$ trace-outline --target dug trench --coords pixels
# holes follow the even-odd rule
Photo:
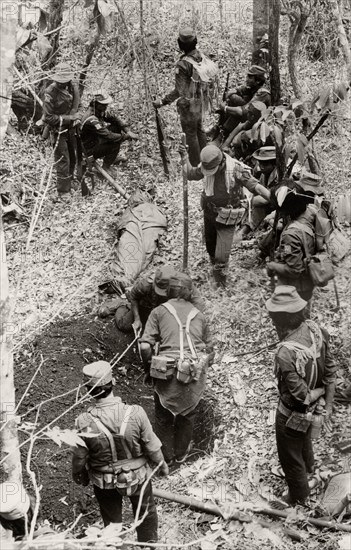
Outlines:
[[[113,319],[104,320],[90,315],[83,315],[64,319],[50,326],[33,341],[25,345],[15,359],[16,368],[15,379],[17,402],[21,399],[38,366],[42,364],[22,402],[19,410],[24,428],[20,433],[22,443],[31,433],[30,429],[34,422],[36,431],[50,424],[51,429],[56,425],[61,429],[74,428],[74,419],[86,408],[87,404],[74,405],[79,396],[77,391],[69,392],[82,383],[82,369],[84,365],[97,360],[110,360],[114,357],[118,357],[132,341],[132,336],[118,331]],[[71,524],[79,514],[83,514],[81,524],[91,524],[100,517],[91,486],[85,488],[75,485],[71,478],[71,448],[64,444],[60,446],[46,436],[35,440],[29,465],[35,474],[38,486],[42,486],[41,490],[40,519],[64,526]],[[135,344],[113,369],[116,381],[115,393],[129,404],[139,404],[145,409],[152,423],[154,423],[153,392],[151,388],[143,385],[143,370]],[[198,406],[198,411],[194,434],[193,460],[211,450],[220,416],[215,397],[211,390],[207,390]],[[24,477],[27,487],[33,493],[25,462],[29,447],[27,442],[22,449]]]

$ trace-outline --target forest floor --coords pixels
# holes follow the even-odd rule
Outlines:
[[[104,298],[98,291],[98,285],[109,278],[109,266],[113,257],[118,219],[126,204],[107,183],[100,181],[91,197],[82,198],[79,191],[73,194],[70,205],[54,202],[54,180],[50,183],[30,243],[28,233],[34,201],[30,188],[43,193],[39,181],[49,166],[49,149],[36,136],[7,137],[1,164],[7,168],[9,181],[28,185],[25,211],[28,217],[22,225],[13,220],[5,224],[10,281],[17,294],[12,331],[14,335],[16,386],[19,401],[41,362],[41,367],[21,405],[22,418],[42,428],[49,423],[71,429],[81,407],[75,407],[57,420],[76,400],[76,392],[45,402],[79,386],[83,364],[99,359],[109,360],[127,346],[132,338],[117,331],[112,318],[98,319],[96,310]],[[278,465],[274,431],[274,411],[278,400],[273,371],[274,343],[278,340],[263,304],[272,291],[264,267],[257,265],[257,247],[235,242],[232,249],[228,287],[224,292],[211,287],[209,262],[203,245],[201,212],[199,204],[201,181],[189,184],[190,232],[190,274],[206,300],[207,312],[214,334],[216,350],[215,364],[209,373],[208,391],[202,404],[196,434],[196,452],[189,463],[172,472],[167,479],[155,479],[155,486],[219,504],[224,510],[228,503],[250,502],[260,505],[284,490],[284,481],[272,475],[272,468]],[[107,47],[93,62],[87,92],[101,84],[113,91],[113,82],[129,79],[127,88],[117,99],[141,139],[134,145],[127,143],[122,148],[130,153],[128,163],[116,168],[116,180],[129,191],[154,186],[156,203],[166,213],[169,227],[147,273],[166,262],[181,267],[182,243],[182,180],[178,156],[179,128],[174,105],[162,111],[171,145],[171,174],[169,181],[162,173],[153,112],[139,97],[141,75],[137,68],[111,67]],[[293,548],[337,548],[340,535],[297,524],[307,537],[303,543],[292,542],[279,528],[264,529],[257,524],[244,524],[198,513],[175,504],[159,500],[160,541],[182,544],[208,535],[208,542],[193,546],[202,550]],[[35,442],[31,462],[42,490],[40,521],[46,520],[57,529],[69,526],[79,514],[84,514],[76,530],[100,519],[91,488],[76,487],[71,480],[69,449],[45,438]],[[337,270],[336,282],[341,306],[337,309],[333,284],[314,293],[312,314],[331,334],[332,348],[339,366],[338,384],[342,385],[350,376],[350,341],[351,261],[349,256]],[[321,131],[315,145],[325,178],[327,193],[333,198],[350,190],[350,160],[347,153],[351,138],[345,129],[348,113],[341,113],[340,117]],[[226,35],[217,40],[214,27],[203,21],[201,47],[220,59],[223,71],[227,64],[233,71],[233,84],[244,77],[248,64],[251,28],[247,18],[232,25]],[[326,479],[335,472],[350,471],[350,455],[341,455],[335,445],[341,437],[351,436],[350,423],[351,407],[336,405],[333,430],[315,442],[316,469]],[[142,404],[153,421],[152,393],[142,385],[142,371],[134,346],[114,370],[117,380],[116,393],[128,402]],[[158,85],[163,92],[172,88],[172,67],[176,54],[169,41],[176,39],[173,30],[168,38],[163,38],[153,62],[159,64]],[[312,88],[323,78],[326,68],[317,63],[303,74]],[[167,12],[162,10],[157,26],[168,28]],[[312,502],[317,506],[323,491],[323,484],[312,494]],[[238,400],[237,375],[241,377],[243,385]],[[332,81],[337,73],[334,67],[326,74]],[[38,416],[33,409],[42,401]],[[23,458],[29,448],[23,446]]]

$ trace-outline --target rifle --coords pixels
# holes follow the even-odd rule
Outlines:
[[[95,186],[95,182],[92,170],[92,164],[84,149],[80,134],[80,131],[78,127],[76,127],[76,138],[77,160],[77,177],[80,182],[81,186],[81,190],[82,196],[87,196],[91,195],[91,191],[88,186],[85,180],[85,175],[88,169],[92,182],[92,190]]]
[[[222,96],[222,101],[223,103],[226,99],[226,97],[229,87],[229,83],[230,73],[228,72],[227,74],[225,87],[224,88]],[[221,129],[226,119],[225,113],[222,111],[221,110],[218,121],[218,125]]]
[[[166,137],[164,130],[164,124],[159,113],[158,109],[155,109],[156,121],[157,133],[160,151],[162,161],[164,170],[166,176],[169,176],[169,149]]]
[[[188,267],[188,255],[189,233],[189,226],[188,203],[188,182],[186,170],[183,168],[184,164],[184,155],[182,161],[183,183],[183,232],[183,271],[186,271]],[[186,147],[186,137],[183,132],[181,135],[182,146]]]

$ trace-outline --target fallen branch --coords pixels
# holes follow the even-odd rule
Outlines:
[[[153,490],[154,496],[182,504],[189,507],[211,514],[224,517],[222,512],[217,505],[205,503],[194,498],[181,495],[168,491],[156,488]],[[313,525],[317,527],[346,532],[351,533],[351,525],[339,523],[335,521],[329,521],[305,516],[303,519],[304,523]],[[289,512],[266,508],[254,510],[254,513],[262,514],[281,519],[287,519],[289,516]],[[256,521],[250,516],[239,511],[231,511],[229,517],[226,516],[224,519],[234,519],[243,522],[249,522]],[[290,536],[292,536],[286,531],[291,531],[283,528],[284,532]],[[256,523],[260,523],[259,519]],[[297,534],[301,536],[298,532]]]
[[[16,67],[15,65],[13,68],[17,76],[22,80],[24,80],[24,84],[26,88],[29,90],[33,97],[40,106],[41,107],[43,107],[43,102],[36,93],[29,83],[23,79],[23,77]]]
[[[110,183],[121,196],[127,199],[131,198],[130,197],[129,193],[121,186],[109,175],[107,171],[106,171],[99,165],[95,162],[94,163],[94,168]]]

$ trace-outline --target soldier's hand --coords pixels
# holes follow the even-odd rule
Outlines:
[[[164,477],[168,476],[169,472],[169,468],[166,462],[164,461],[163,460],[161,467],[160,465],[159,474],[163,477]]]
[[[161,99],[157,99],[152,102],[155,109],[157,109],[163,106],[163,103]]]
[[[80,121],[81,119],[81,114],[79,113],[75,113],[70,115],[70,119],[72,122],[77,121],[81,122]]]
[[[136,319],[132,324],[133,329],[136,336],[141,333],[142,327],[142,323],[140,319]]]
[[[218,109],[220,112],[224,111],[227,106],[228,105],[224,102],[221,102],[218,107]]]
[[[136,134],[130,131],[128,131],[127,134],[129,138],[129,139],[134,140],[138,140],[139,138],[140,137]]]

